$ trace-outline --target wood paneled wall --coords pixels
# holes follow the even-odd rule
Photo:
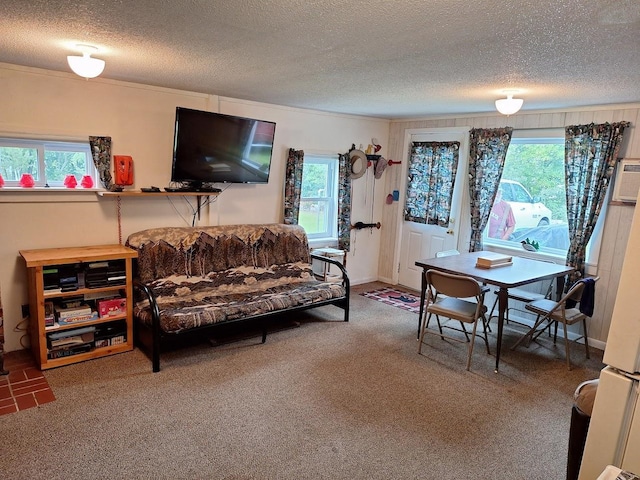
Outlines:
[[[571,125],[626,121],[631,122],[631,127],[625,131],[625,136],[621,155],[630,158],[640,158],[640,134],[637,127],[640,116],[640,105],[636,104],[594,107],[575,110],[522,113],[507,117],[500,115],[480,115],[393,121],[390,126],[388,159],[406,161],[407,152],[403,152],[405,131],[409,129],[458,127],[481,128],[494,128],[508,126],[518,129],[549,128],[561,128]],[[596,346],[602,346],[606,342],[622,264],[624,258],[629,231],[630,222],[633,215],[634,206],[609,204],[606,216],[602,244],[596,274],[600,276],[596,291],[596,310],[589,326],[589,337],[594,340]],[[392,283],[397,279],[396,249],[399,248],[397,228],[386,228],[381,233],[381,250],[379,258],[379,276],[381,280]],[[382,224],[392,226],[398,225],[402,210],[401,202],[395,202],[383,209]],[[390,168],[386,177],[385,189],[389,192],[400,189],[403,168]]]

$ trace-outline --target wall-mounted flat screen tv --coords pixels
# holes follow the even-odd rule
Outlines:
[[[184,188],[198,190],[206,184],[217,183],[268,183],[275,130],[274,122],[253,119],[177,107],[176,112],[171,182],[180,182]]]

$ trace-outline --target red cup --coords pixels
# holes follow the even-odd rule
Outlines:
[[[2,188],[4,186],[5,182],[3,177],[2,176],[1,174],[0,176],[0,188]]]
[[[74,175],[68,175],[65,177],[64,184],[67,188],[75,188],[77,185],[77,181]]]
[[[23,173],[21,177],[20,182],[19,182],[22,187],[26,188],[30,188],[34,187],[35,183],[35,182],[32,175],[27,173]]]

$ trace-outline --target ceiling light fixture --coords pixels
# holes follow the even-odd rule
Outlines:
[[[499,99],[495,101],[495,105],[497,110],[502,114],[506,115],[510,115],[514,114],[520,110],[523,104],[524,99],[513,98],[513,95],[519,91],[516,90],[507,90],[502,93],[507,95],[507,99]]]
[[[105,61],[97,58],[93,58],[89,55],[94,54],[99,50],[97,48],[89,45],[76,45],[77,49],[82,52],[82,56],[72,55],[67,56],[68,63],[72,71],[78,75],[87,79],[97,77],[103,72],[105,65]]]

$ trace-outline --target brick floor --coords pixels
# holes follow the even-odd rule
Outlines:
[[[0,375],[0,415],[13,413],[54,401],[55,397],[44,375],[37,367],[30,352],[26,350],[4,353],[4,370],[9,371],[9,375]]]

